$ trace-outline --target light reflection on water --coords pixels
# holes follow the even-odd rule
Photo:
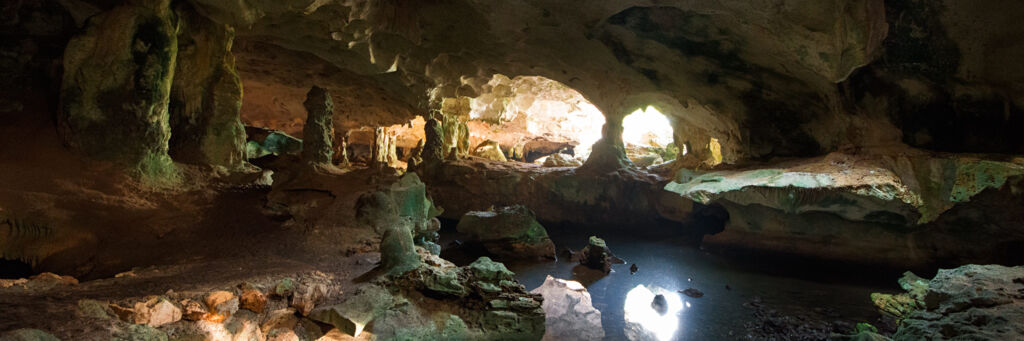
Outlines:
[[[626,295],[624,303],[624,317],[626,324],[624,332],[627,337],[632,340],[639,340],[670,341],[680,327],[680,314],[684,313],[684,307],[682,299],[674,292],[655,287],[649,288],[641,284],[629,291]],[[665,296],[667,309],[663,315],[652,306],[652,302],[658,294]]]

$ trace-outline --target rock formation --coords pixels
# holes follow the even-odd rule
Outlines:
[[[600,270],[608,274],[611,270],[611,266],[614,262],[614,256],[608,248],[604,240],[595,236],[591,236],[588,240],[588,244],[579,252],[579,263],[590,268]]]
[[[459,221],[457,228],[458,232],[463,233],[469,236],[469,241],[482,243],[486,250],[497,258],[505,260],[520,259],[555,258],[555,244],[550,240],[544,227],[537,221],[533,212],[525,206],[521,205],[506,206],[487,211],[477,211],[467,212]]]
[[[580,282],[552,278],[549,274],[541,286],[531,291],[531,293],[542,295],[544,299],[542,307],[545,311],[546,325],[545,333],[542,339],[546,341],[561,340],[596,340],[603,339],[605,334],[601,324],[601,312],[593,307],[590,295]]]
[[[333,101],[330,94],[325,89],[314,86],[307,95],[304,105],[308,114],[303,131],[303,144],[302,155],[303,161],[315,166],[332,164],[334,127],[333,122]]]

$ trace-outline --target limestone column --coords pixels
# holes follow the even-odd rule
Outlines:
[[[314,85],[307,95],[304,105],[307,111],[307,118],[303,130],[302,160],[308,164],[316,166],[323,165],[331,165],[333,153],[333,145],[332,141],[334,133],[333,118],[333,101],[328,91]]]
[[[178,36],[178,53],[177,64],[171,91],[170,118],[171,127],[170,154],[176,161],[198,164],[205,164],[236,168],[244,163],[246,135],[240,117],[242,98],[242,84],[236,71],[234,58],[230,51],[233,43],[234,31],[231,27],[216,23],[197,13],[187,3],[183,3],[178,10],[181,26]]]
[[[626,156],[624,145],[622,138],[623,129],[622,124],[623,116],[608,117],[602,131],[602,138],[594,144],[590,156],[579,170],[584,171],[604,172],[613,171],[629,167],[632,163]]]
[[[371,148],[371,152],[370,167],[379,169],[393,166],[397,158],[395,142],[395,136],[389,132],[389,128],[385,127],[377,127],[374,131],[374,142]]]
[[[168,154],[168,142],[170,135],[168,105],[177,54],[177,36],[178,24],[170,5],[170,0],[140,0],[128,2],[91,18],[84,31],[70,40],[64,53],[64,73],[61,86],[61,107],[57,117],[59,133],[68,146],[91,157],[116,162],[146,179],[162,181],[176,178],[177,172]]]

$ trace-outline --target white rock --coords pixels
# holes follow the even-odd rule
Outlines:
[[[578,282],[553,278],[550,274],[541,286],[531,291],[531,293],[540,294],[545,298],[542,307],[546,315],[546,330],[542,340],[601,340],[605,335],[601,322],[601,312],[593,307],[591,296],[584,286]]]

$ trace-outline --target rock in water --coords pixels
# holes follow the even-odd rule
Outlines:
[[[499,161],[504,162],[508,161],[505,155],[502,151],[498,142],[492,140],[488,140],[481,143],[473,150],[472,155],[495,161]]]
[[[679,293],[682,293],[690,297],[695,298],[699,298],[704,296],[703,292],[697,289],[693,288],[688,288],[684,290],[680,290]]]
[[[631,275],[636,273],[637,271],[638,273],[638,266],[636,264],[632,264],[630,267],[630,273]]]
[[[307,163],[317,165],[326,165],[331,164],[333,155],[333,137],[334,133],[333,120],[333,101],[329,92],[315,85],[308,93],[304,105],[308,114],[303,130],[302,159]]]
[[[460,233],[467,233],[472,241],[482,243],[488,252],[501,259],[548,258],[555,259],[555,246],[548,236],[544,227],[537,221],[533,212],[522,204],[498,208],[488,211],[474,211],[468,212],[460,219],[457,229]]]
[[[604,240],[595,236],[591,236],[588,241],[588,245],[581,250],[579,262],[583,265],[591,268],[601,270],[606,273],[610,272],[613,261],[613,256],[609,249],[608,249]]]
[[[651,307],[660,315],[666,315],[668,308],[668,304],[666,298],[661,294],[657,294],[653,299],[651,303]]]
[[[894,340],[935,340],[951,338],[977,340],[1024,340],[1024,298],[1021,294],[1024,290],[1024,266],[1007,267],[998,265],[968,265],[953,269],[940,269],[936,276],[928,282],[923,298],[924,308],[906,315],[902,325],[893,337]],[[912,295],[917,290],[921,290],[921,285],[912,280],[900,282]]]
[[[601,322],[601,312],[593,307],[590,295],[584,286],[578,282],[558,279],[548,275],[544,283],[530,293],[542,295],[544,299],[542,306],[546,315],[544,341],[567,340],[598,340],[603,339],[605,335]]]

